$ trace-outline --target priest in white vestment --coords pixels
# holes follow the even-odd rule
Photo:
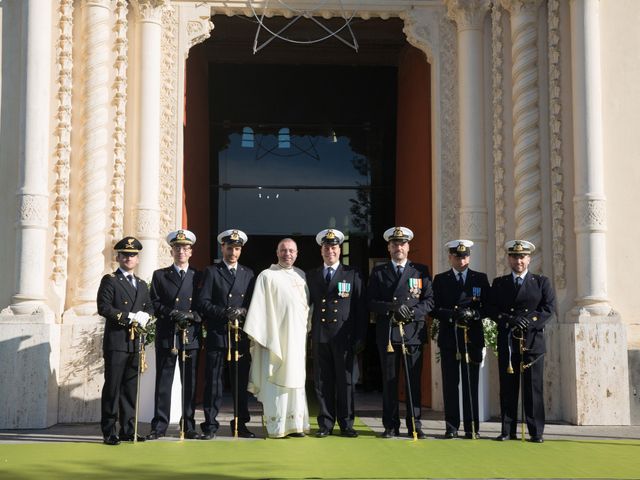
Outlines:
[[[261,272],[257,278],[251,302],[243,329],[252,339],[251,353],[252,361],[248,388],[263,405],[264,422],[269,438],[302,437],[310,431],[308,408],[305,391],[306,339],[309,328],[309,295],[304,272],[293,266],[297,256],[297,244],[291,239],[280,240],[277,251],[278,263]]]

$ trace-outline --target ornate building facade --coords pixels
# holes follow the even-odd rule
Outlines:
[[[548,417],[577,424],[622,425],[631,423],[634,398],[628,360],[640,346],[640,310],[629,277],[638,268],[634,242],[640,235],[632,210],[640,198],[635,182],[640,173],[640,136],[633,131],[639,123],[640,33],[632,21],[640,12],[640,4],[630,0],[368,0],[266,2],[261,0],[7,0],[0,5],[2,50],[0,149],[2,211],[0,215],[0,263],[6,267],[0,282],[0,374],[1,392],[0,428],[43,428],[59,422],[85,422],[98,420],[102,369],[101,334],[104,320],[96,314],[95,296],[102,275],[115,268],[111,245],[125,234],[137,236],[144,245],[137,274],[149,279],[154,269],[171,262],[164,234],[185,223],[183,193],[186,64],[191,49],[205,40],[216,42],[215,16],[251,16],[268,5],[268,16],[291,17],[291,6],[303,10],[319,4],[313,15],[327,20],[353,11],[358,19],[401,19],[406,42],[422,52],[429,66],[430,130],[430,171],[432,271],[446,269],[445,241],[461,237],[475,241],[473,267],[494,276],[506,272],[503,243],[510,238],[526,238],[538,246],[530,268],[551,277],[558,295],[558,316],[547,332],[545,393]],[[489,357],[483,381],[485,417],[498,414],[496,362]],[[441,408],[440,380],[435,372],[432,378],[432,407]]]

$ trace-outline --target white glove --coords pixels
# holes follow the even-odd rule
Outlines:
[[[150,318],[149,314],[143,311],[140,311],[135,314],[135,319],[142,328],[145,328]]]
[[[136,314],[132,312],[129,312],[127,317],[129,320],[128,324],[131,324],[135,322],[136,320],[135,315],[136,317]]]

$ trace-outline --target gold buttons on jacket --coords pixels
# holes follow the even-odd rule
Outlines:
[[[179,298],[176,298],[175,301],[175,303],[178,303],[179,302]]]
[[[125,305],[128,304],[128,301],[125,300],[124,303]]]
[[[322,301],[322,303],[325,303],[326,301],[327,300],[323,298]]]

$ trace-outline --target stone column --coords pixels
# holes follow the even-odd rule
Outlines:
[[[33,428],[46,428],[57,422],[59,353],[59,325],[55,323],[53,313],[46,303],[45,283],[49,272],[47,240],[48,226],[50,127],[52,28],[52,2],[37,0],[25,0],[16,4],[16,8],[22,8],[20,48],[22,55],[20,64],[13,66],[21,71],[22,90],[18,89],[20,108],[19,167],[20,171],[17,195],[18,208],[16,250],[17,269],[15,294],[12,299],[12,305],[0,313],[0,406],[0,429]]]
[[[24,53],[23,79],[24,93],[22,100],[20,151],[20,176],[17,194],[18,200],[17,239],[16,249],[17,261],[16,292],[13,296],[11,308],[15,314],[28,314],[49,309],[45,304],[45,281],[47,274],[46,266],[48,217],[48,181],[50,146],[49,140],[50,136],[49,126],[50,118],[52,28],[52,5],[48,2],[29,0],[23,3]]]
[[[134,134],[137,138],[136,156],[133,160],[137,163],[137,196],[135,200],[136,235],[143,245],[137,272],[142,278],[150,280],[153,271],[157,268],[160,215],[160,205],[159,201],[160,187],[160,107],[162,12],[167,4],[166,0],[133,0],[132,4],[136,12],[137,34],[137,46],[139,65],[137,80],[138,104],[139,109]]]
[[[563,347],[561,354],[564,417],[573,423],[599,425],[630,424],[629,382],[626,329],[608,301],[606,283],[607,278],[605,232],[606,228],[602,134],[599,0],[572,0],[570,4],[571,24],[571,36],[574,163],[574,225],[576,237],[576,296],[574,308],[564,318],[565,323],[559,324],[560,342]]]
[[[111,0],[90,0],[84,4],[84,29],[85,35],[83,43],[84,77],[84,118],[81,179],[81,189],[78,207],[82,216],[82,225],[77,258],[79,275],[76,293],[73,300],[73,310],[78,315],[90,315],[96,312],[96,295],[100,280],[105,271],[106,264],[105,253],[110,256],[111,250],[106,243],[108,187],[110,154],[108,141],[113,127],[110,118],[110,87],[112,80],[110,73],[112,68],[110,35],[113,27],[111,20]]]
[[[536,254],[532,256],[530,269],[534,272],[540,272],[542,264],[542,226],[541,203],[540,142],[539,130],[540,126],[538,44],[538,10],[543,0],[501,0],[502,5],[510,14],[511,27],[512,59],[513,144],[515,210],[515,237],[533,242],[536,246]]]
[[[459,167],[460,171],[460,237],[474,241],[472,267],[485,273],[487,265],[487,215],[485,182],[484,107],[483,54],[483,31],[484,19],[489,7],[489,0],[447,0],[448,17],[455,21],[457,26],[458,60],[459,123],[460,127]],[[479,392],[479,418],[485,421],[489,416],[489,364],[485,363],[480,371]]]
[[[486,272],[487,224],[487,214],[485,181],[486,173],[485,168],[484,119],[483,42],[483,29],[484,19],[489,7],[489,0],[447,0],[448,16],[457,23],[458,55],[458,78],[460,141],[460,236],[474,241],[474,254],[472,258],[473,268]]]

